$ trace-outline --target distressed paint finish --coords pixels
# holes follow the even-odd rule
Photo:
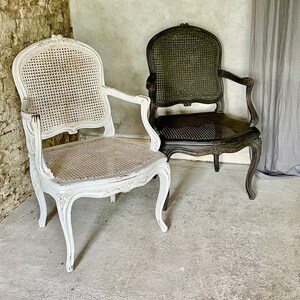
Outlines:
[[[39,226],[43,228],[46,224],[47,210],[44,193],[51,195],[55,200],[60,221],[65,239],[67,251],[66,268],[68,272],[73,271],[75,248],[71,220],[71,211],[74,201],[82,197],[101,198],[109,197],[113,203],[116,194],[130,191],[134,188],[142,186],[149,182],[154,176],[158,175],[160,179],[160,187],[155,210],[156,219],[161,231],[166,232],[168,228],[162,218],[162,210],[170,188],[170,170],[166,157],[159,152],[160,140],[156,133],[150,125],[147,117],[151,100],[145,96],[132,96],[116,89],[105,86],[102,61],[99,55],[90,47],[73,39],[65,38],[59,35],[31,45],[19,53],[13,64],[13,77],[22,102],[21,116],[26,136],[26,142],[30,159],[30,171],[33,185],[40,208]],[[115,132],[112,119],[108,96],[112,96],[121,100],[140,106],[140,114],[142,123],[150,138],[150,149],[146,153],[140,145],[131,145],[130,155],[137,157],[133,163],[128,159],[129,153],[125,151],[126,145],[112,140]],[[62,156],[55,155],[56,148],[47,149],[54,154],[55,163],[60,164],[60,169],[68,175],[61,177],[55,172],[55,168],[48,169],[47,162],[51,168],[51,162],[46,159],[42,147],[42,140],[53,137],[62,132],[75,133],[82,128],[104,128],[103,138],[111,142],[109,153],[104,154],[101,144],[97,144],[92,155],[82,156],[73,152],[78,142],[70,146]],[[65,162],[74,157],[79,166],[75,167],[73,161],[71,170],[75,169],[74,176],[70,176],[70,169],[66,168]],[[79,97],[75,95],[93,85],[97,90],[91,97],[91,93],[82,93]],[[69,70],[57,71],[56,67],[68,63]],[[88,167],[94,171],[90,174],[82,175]],[[96,167],[94,160],[99,157],[101,167]],[[60,80],[54,77],[53,73],[61,72]],[[78,110],[69,108],[71,102],[75,104]],[[47,86],[41,92],[42,82],[47,82]],[[79,115],[79,111],[85,113],[83,120]],[[30,100],[32,105],[34,112],[30,112]],[[97,111],[98,118],[94,118],[94,110]],[[66,111],[70,112],[70,118],[66,117]],[[108,168],[102,166],[110,161]],[[89,141],[82,140],[81,146]],[[87,160],[93,160],[92,167]],[[120,163],[120,156],[125,163]],[[63,119],[59,113],[63,111]],[[72,83],[67,85],[72,77]],[[74,69],[74,73],[69,72]]]

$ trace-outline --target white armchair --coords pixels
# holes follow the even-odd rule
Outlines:
[[[75,248],[71,222],[71,211],[74,201],[82,197],[89,197],[100,198],[109,197],[114,203],[116,193],[127,192],[136,187],[143,186],[158,174],[160,181],[160,187],[156,204],[155,214],[159,227],[164,233],[168,229],[162,218],[162,211],[170,186],[170,170],[165,156],[158,151],[160,144],[159,138],[148,122],[147,114],[151,100],[145,96],[131,96],[117,90],[105,86],[102,62],[95,50],[78,41],[57,36],[53,37],[34,44],[22,51],[15,59],[13,65],[13,74],[16,86],[22,102],[22,119],[25,132],[30,162],[30,172],[33,186],[40,208],[39,226],[43,228],[46,224],[47,211],[44,193],[50,194],[55,200],[66,243],[67,252],[66,267],[68,272],[73,270]],[[124,141],[114,137],[114,129],[108,97],[109,96],[141,105],[141,116],[143,124],[151,139],[150,149],[142,146]],[[52,137],[62,132],[75,133],[82,128],[98,128],[104,126],[104,133],[101,137],[43,149],[42,140]]]

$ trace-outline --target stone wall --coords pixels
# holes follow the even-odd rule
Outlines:
[[[14,58],[22,49],[35,42],[45,38],[49,37],[53,34],[61,34],[68,37],[72,36],[72,31],[70,23],[69,0],[1,0],[0,3],[0,70],[0,168],[1,172],[0,177],[0,220],[6,216],[20,203],[26,199],[32,192],[32,188],[29,176],[29,166],[27,157],[27,153],[20,115],[20,101],[16,91],[11,72],[12,63]]]

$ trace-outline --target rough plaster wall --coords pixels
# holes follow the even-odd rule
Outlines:
[[[27,46],[39,40],[49,37],[53,34],[62,34],[65,36],[71,36],[71,32],[69,8],[68,0],[0,0],[0,47],[1,51],[0,60],[0,165],[1,172],[0,179],[0,220],[12,211],[11,210],[26,198],[32,191],[29,175],[27,153],[25,145],[25,140],[20,117],[20,101],[16,91],[11,72],[11,68],[13,60],[18,53]],[[54,140],[47,143],[53,144]]]
[[[124,1],[116,0],[105,1],[101,0],[70,0],[71,15],[74,37],[94,47],[100,54],[104,64],[106,84],[120,89],[132,94],[147,94],[145,87],[145,81],[148,75],[148,70],[145,53],[147,43],[153,35],[166,28],[188,22],[192,25],[202,27],[214,33],[221,41],[223,48],[223,68],[242,76],[248,76],[251,9],[251,0],[228,0],[224,1],[216,0],[154,0],[150,1],[138,0],[128,0]],[[140,123],[138,108],[112,100],[113,116],[116,127],[116,132],[120,134],[146,135]],[[245,88],[230,82],[225,82],[225,97],[234,100],[226,103],[226,111],[233,114],[246,117],[247,113],[245,99]],[[247,163],[249,159],[247,149],[237,158],[238,162]],[[191,110],[196,111],[200,105],[194,104]],[[182,106],[175,109],[183,111]]]

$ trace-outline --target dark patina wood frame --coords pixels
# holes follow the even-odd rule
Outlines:
[[[167,140],[161,135],[162,142],[160,150],[167,156],[168,160],[175,153],[181,153],[196,156],[201,156],[211,154],[214,156],[214,163],[215,171],[219,172],[219,155],[223,153],[233,153],[239,151],[244,148],[249,146],[251,150],[251,160],[246,178],[245,185],[248,195],[250,199],[255,199],[256,195],[252,187],[252,179],[260,159],[262,143],[259,130],[255,127],[259,119],[251,98],[251,94],[254,84],[254,80],[249,77],[240,77],[221,68],[221,54],[220,56],[218,72],[219,77],[233,81],[246,87],[246,102],[250,117],[249,126],[253,129],[251,133],[245,136],[229,139],[221,139],[212,141],[198,140],[189,141],[185,140],[180,141],[176,140]],[[150,123],[155,129],[155,119],[158,117],[157,112],[157,107],[170,106],[179,103],[189,106],[192,102],[209,103],[204,99],[195,99],[190,102],[175,102],[171,104],[167,104],[157,103],[156,98],[156,73],[153,59],[151,53],[152,46],[158,38],[173,30],[182,26],[189,28],[194,28],[205,33],[216,40],[219,45],[221,52],[221,45],[218,39],[211,33],[201,28],[195,27],[188,24],[181,24],[181,25],[164,30],[153,37],[149,42],[147,48],[147,58],[150,74],[147,80],[146,85],[151,99],[150,116]],[[223,83],[221,79],[222,88],[222,92],[220,97],[211,102],[216,104],[215,113],[224,113]]]

